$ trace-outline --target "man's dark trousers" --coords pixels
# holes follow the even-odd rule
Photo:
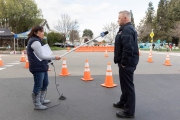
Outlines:
[[[135,92],[133,80],[134,72],[136,68],[137,67],[131,66],[127,66],[124,68],[122,68],[121,64],[118,64],[119,68],[119,75],[121,88],[122,94],[120,97],[120,104],[123,105],[124,105],[124,112],[129,115],[134,115],[135,111]]]

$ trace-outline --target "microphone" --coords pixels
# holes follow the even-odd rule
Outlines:
[[[100,33],[100,36],[103,37],[109,33],[110,32],[107,31]]]

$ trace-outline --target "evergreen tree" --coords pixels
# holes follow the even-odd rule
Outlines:
[[[145,23],[152,25],[153,20],[154,16],[154,10],[153,3],[151,2],[149,2],[147,11],[146,12],[146,19]]]
[[[132,10],[130,10],[131,16],[131,22],[134,27],[135,27],[134,19],[133,15]]]
[[[168,31],[168,26],[169,28],[168,22],[169,24],[168,19],[168,14],[167,16],[168,10],[168,1],[166,0],[160,0],[160,1],[158,5],[157,14],[156,19],[153,20],[157,20],[153,22],[156,23],[155,26],[156,30],[155,28],[156,38],[159,39],[168,41],[168,37],[169,38],[167,33]]]

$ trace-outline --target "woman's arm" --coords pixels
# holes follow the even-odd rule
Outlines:
[[[42,47],[40,43],[41,42],[36,41],[32,43],[31,46],[31,47],[34,51],[37,57],[42,60],[55,60],[55,56],[47,56],[43,55],[43,52],[41,48]]]

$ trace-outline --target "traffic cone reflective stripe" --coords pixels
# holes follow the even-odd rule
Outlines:
[[[0,54],[0,66],[4,66],[4,65]]]
[[[84,77],[82,78],[80,78],[84,81],[90,81],[94,79],[92,78],[91,77],[90,70],[88,60],[86,60],[84,72]]]
[[[68,72],[68,71],[66,63],[66,59],[64,57],[63,59],[62,70],[60,74],[60,76],[69,76],[71,74],[69,73]]]
[[[109,61],[107,68],[106,74],[105,83],[100,85],[104,87],[111,88],[117,86],[117,84],[114,84],[113,79],[111,67],[110,63]]]
[[[166,60],[164,64],[166,66],[171,66],[170,60],[169,53],[167,53]]]

